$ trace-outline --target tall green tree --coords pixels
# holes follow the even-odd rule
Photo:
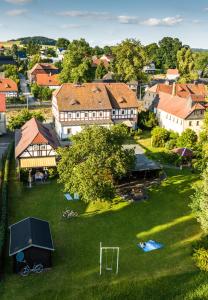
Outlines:
[[[147,45],[146,44],[145,49],[148,59],[149,62],[153,62],[157,65],[156,66],[160,67],[160,61],[158,57],[159,45],[158,47],[157,43],[152,43]]]
[[[158,59],[160,62],[160,67],[164,69],[165,70],[169,68],[176,68],[177,66],[177,53],[182,47],[182,42],[177,38],[168,37],[164,37],[158,44],[159,44],[158,55]]]
[[[208,52],[197,52],[199,53],[195,53],[195,59],[194,63],[195,65],[195,69],[196,71],[201,73],[201,75],[199,76],[207,78],[208,76]]]
[[[203,231],[207,234],[208,232],[208,168],[206,165],[206,168],[203,173],[202,178],[202,182],[195,186],[195,193],[192,198],[192,202],[191,202],[190,206],[197,219],[197,220],[200,224]]]
[[[70,41],[68,39],[64,38],[58,38],[57,42],[56,43],[56,47],[58,48],[62,48],[66,50],[68,47],[70,43]]]
[[[185,47],[183,48],[177,52],[177,66],[179,71],[180,77],[179,81],[182,83],[190,82],[198,79],[198,74],[195,70],[195,56],[192,52],[190,48]]]
[[[127,82],[133,80],[139,80],[145,77],[145,75],[143,72],[143,68],[147,63],[148,61],[146,53],[144,48],[141,44],[140,41],[132,39],[126,39],[119,44],[113,48],[114,61],[113,62],[113,71],[117,79],[120,80]]]
[[[59,78],[62,83],[69,82],[85,82],[92,81],[94,78],[94,69],[92,66],[92,60],[91,56],[92,50],[90,46],[84,39],[79,39],[81,40],[73,40],[69,45],[68,50],[64,57],[63,64],[63,68],[59,76]]]
[[[111,200],[115,193],[115,179],[126,174],[129,169],[133,167],[135,158],[134,150],[127,150],[123,149],[122,144],[128,136],[128,132],[126,126],[116,125],[109,129],[99,126],[86,127],[82,132],[78,133],[72,137],[72,146],[70,147],[59,149],[59,154],[61,158],[58,165],[59,180],[64,186],[64,190],[73,193],[77,193],[82,197],[83,201],[87,202],[99,200]]]
[[[107,71],[105,67],[103,62],[101,60],[101,63],[97,66],[95,74],[95,78],[97,79],[101,79],[105,76],[103,75],[106,75]]]

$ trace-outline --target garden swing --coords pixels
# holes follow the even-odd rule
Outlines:
[[[103,247],[101,241],[100,243],[100,275],[102,274],[103,260],[103,255],[105,255],[105,270],[108,271],[113,271],[114,261],[114,257],[116,253],[116,274],[118,274],[118,270],[119,256],[119,247]],[[111,251],[111,255],[108,255],[108,251]],[[110,258],[110,263],[109,261]]]

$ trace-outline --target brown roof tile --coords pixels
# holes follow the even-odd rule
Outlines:
[[[16,82],[15,83],[12,79],[8,78],[0,78],[0,92],[11,92],[9,91],[13,92],[12,91],[18,92],[18,88]]]
[[[40,86],[59,86],[61,85],[58,79],[58,74],[52,74],[54,75],[48,74],[37,74],[36,77],[36,83]]]
[[[138,107],[138,103],[134,92],[130,90],[126,84],[122,83],[87,83],[80,85],[69,83],[67,83],[62,85],[59,89],[55,91],[53,95],[57,98],[57,102],[59,111],[65,111],[88,110],[110,110],[113,108],[119,108]]]

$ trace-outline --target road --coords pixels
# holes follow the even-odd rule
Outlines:
[[[24,75],[20,73],[19,75],[20,81],[20,88],[22,93],[27,97],[28,97],[28,101],[30,105],[31,104],[36,101],[35,100],[35,99],[31,93],[27,84],[27,81]]]

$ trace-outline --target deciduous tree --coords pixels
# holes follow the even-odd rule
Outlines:
[[[134,150],[127,150],[123,149],[122,145],[124,141],[129,135],[126,126],[116,125],[110,129],[99,126],[86,127],[82,132],[78,133],[72,137],[72,146],[65,148],[60,148],[59,153],[61,158],[59,164],[58,163],[59,182],[63,184],[65,191],[73,193],[77,192],[82,197],[83,201],[88,202],[98,200],[110,200],[114,196],[115,190],[115,179],[126,174],[129,169],[134,166]]]

